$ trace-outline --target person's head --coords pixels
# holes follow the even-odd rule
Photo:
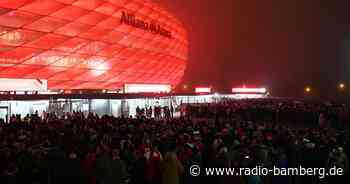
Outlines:
[[[342,154],[343,154],[343,148],[342,147],[338,147],[334,149],[333,152],[336,156],[338,156]]]
[[[120,150],[118,148],[114,148],[112,151],[112,158],[115,159],[120,159]]]
[[[68,158],[72,160],[78,159],[77,158],[77,154],[75,152],[71,152],[70,154],[69,152]]]
[[[224,154],[228,152],[228,148],[223,144],[221,144],[218,148],[218,153],[220,154]]]

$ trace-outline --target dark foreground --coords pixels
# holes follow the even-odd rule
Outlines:
[[[121,184],[126,183],[141,184],[213,184],[245,183],[252,184],[266,183],[279,184],[302,184],[333,183],[337,180],[345,181],[349,176],[349,163],[348,158],[350,151],[348,127],[349,127],[349,106],[341,104],[329,104],[296,102],[287,100],[242,100],[240,101],[227,101],[214,104],[192,104],[182,108],[182,118],[171,118],[171,114],[156,119],[146,118],[140,113],[136,119],[126,118],[118,118],[107,116],[99,117],[91,113],[85,118],[81,112],[75,112],[60,118],[51,113],[42,117],[31,115],[24,118],[13,116],[9,124],[0,124],[0,183],[55,184],[75,183],[84,184]],[[208,167],[236,168],[245,167],[252,168],[259,165],[269,168],[274,166],[282,168],[303,166],[309,168],[329,168],[336,166],[344,170],[346,175],[321,179],[317,176],[204,176],[192,177],[188,169],[193,165]]]

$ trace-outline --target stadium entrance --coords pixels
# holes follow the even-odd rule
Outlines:
[[[3,121],[6,123],[8,122],[8,113],[9,115],[8,111],[8,107],[4,106],[0,106],[0,122]]]
[[[92,112],[100,116],[105,115],[112,115],[116,117],[124,116],[125,117],[131,116],[135,117],[138,109],[145,112],[148,110],[153,109],[153,114],[149,115],[149,117],[155,117],[154,109],[172,109],[171,114],[174,116],[180,116],[181,112],[181,104],[214,103],[223,99],[236,99],[259,98],[263,98],[267,97],[266,90],[262,91],[254,91],[251,89],[246,88],[237,90],[230,94],[221,94],[208,92],[192,93],[169,93],[169,88],[161,86],[130,85],[124,88],[124,93],[111,93],[107,92],[103,93],[55,93],[51,94],[35,93],[21,93],[17,92],[13,93],[5,93],[0,95],[0,118],[5,122],[9,120],[9,115],[19,115],[24,118],[27,114],[37,114],[42,117],[47,113],[54,113],[58,116],[63,116],[67,113],[72,112],[82,112],[87,115],[88,113]],[[160,91],[154,92],[153,88],[156,88]]]

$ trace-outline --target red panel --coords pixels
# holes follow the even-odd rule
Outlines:
[[[1,15],[0,18],[0,25],[8,27],[11,27],[18,28],[24,25],[32,22],[40,18],[40,15],[37,15],[21,11],[12,11]]]
[[[19,46],[26,43],[33,41],[41,37],[44,33],[27,30],[21,29],[17,30],[14,30],[5,34],[1,35],[0,44],[7,45],[15,46]]]
[[[124,8],[125,8],[133,12],[134,12],[142,8],[143,6],[144,5],[136,2],[132,3],[129,3],[124,6]]]
[[[85,72],[81,74],[78,75],[71,80],[78,81],[100,81],[102,80],[98,80],[96,77],[105,73],[107,71],[98,70],[100,71],[96,70],[97,71],[91,70],[85,70]]]
[[[105,3],[103,4],[94,10],[97,12],[108,15],[112,15],[118,8],[110,3]]]
[[[83,81],[79,81],[63,80],[50,80],[49,82],[48,80],[48,85],[53,87],[50,89],[82,89],[77,87],[79,86],[79,85],[85,82]]]
[[[75,68],[66,68],[68,69],[61,71],[63,72],[58,73],[53,76],[50,77],[49,80],[71,80],[76,76],[80,75],[80,74],[84,73],[85,69]],[[68,74],[70,75],[67,75]]]
[[[26,73],[26,78],[37,79],[46,79],[50,77],[51,76],[56,73],[64,71],[63,70],[63,68],[56,68],[49,66],[40,66],[34,71],[27,74]]]
[[[57,51],[53,51],[49,50],[49,51],[44,52],[28,59],[23,62],[23,64],[40,65],[50,65],[67,56],[69,55],[66,53],[61,52]]]
[[[110,17],[102,21],[98,24],[96,25],[102,28],[109,29],[113,29],[120,25],[121,24],[119,19],[114,17]]]
[[[132,32],[134,28],[130,26],[123,24],[121,24],[121,25],[115,28],[115,30],[125,34],[125,36],[127,36],[131,33],[129,32]]]
[[[77,22],[90,25],[95,25],[100,22],[104,20],[107,16],[97,12],[93,11],[92,11],[76,20]]]
[[[69,55],[68,56],[58,60],[50,65],[57,67],[73,68],[77,66],[82,66],[85,62],[85,67],[83,66],[82,68],[88,68],[86,62],[87,64],[87,59],[91,57],[91,55],[73,54]]]
[[[139,38],[131,35],[127,35],[129,36],[125,36],[121,39],[120,40],[118,43],[121,45],[129,47],[131,47],[138,39]]]
[[[1,8],[0,6],[0,16],[11,11],[13,10],[11,9],[5,8]]]
[[[109,32],[109,33],[104,35],[104,36],[101,37],[101,40],[106,42],[114,44],[115,43],[117,43],[126,35],[122,33],[114,30],[114,31]]]
[[[83,54],[95,55],[100,52],[105,48],[107,47],[107,44],[102,42],[99,42],[95,41],[97,42],[92,42],[83,47],[76,52],[76,53]]]
[[[69,20],[73,21],[78,18],[88,13],[88,10],[80,8],[76,6],[68,6],[50,15],[57,18]]]
[[[128,0],[108,0],[110,3],[118,6],[124,6],[125,4]]]
[[[45,49],[49,49],[56,46],[57,45],[63,42],[69,38],[67,37],[55,34],[48,34],[44,36],[43,36],[36,40],[30,43],[24,45],[24,46],[29,47]]]
[[[148,34],[149,33],[142,29],[134,29],[136,30],[132,30],[130,33],[130,35],[136,36],[144,39],[146,39],[148,38],[144,36]],[[154,34],[152,34],[152,36],[150,38],[154,37]]]
[[[52,32],[58,28],[59,28],[69,23],[69,22],[64,20],[51,17],[47,16],[48,17],[44,17],[32,23],[25,26],[24,28],[35,30],[43,32]]]
[[[1,69],[0,67],[0,78],[8,78],[8,76],[20,76],[22,78],[29,78],[25,75],[32,73],[34,71],[40,70],[42,68],[41,66],[25,65],[16,65],[16,67],[12,67]]]
[[[86,32],[91,26],[88,25],[75,22],[73,22],[71,23],[66,25],[56,30],[55,33],[64,35],[74,37],[72,36],[77,36],[79,33]]]
[[[54,48],[56,50],[62,51],[65,52],[73,52],[83,47],[89,43],[88,41],[80,38],[75,37],[75,38],[70,39]]]
[[[26,59],[28,59],[39,53],[40,50],[31,48],[20,47],[16,47],[18,48],[5,52],[1,53],[0,55],[0,59],[1,63],[19,63],[23,62]]]
[[[1,0],[0,3],[0,7],[2,7],[14,9],[18,8],[33,1],[34,0]]]
[[[65,4],[69,4],[70,5],[76,1],[78,0],[56,0],[54,1],[60,2]]]
[[[100,37],[102,37],[112,31],[113,30],[109,30],[98,27],[93,27],[90,29],[83,32],[85,33],[79,34],[79,37],[92,40],[98,40],[102,38]]]
[[[74,1],[73,5],[86,9],[91,10],[96,8],[104,2],[100,0],[79,0],[75,2]]]
[[[148,0],[23,0],[0,0],[0,77],[13,78],[37,78],[48,79],[49,89],[112,89],[122,86],[123,82],[134,83],[164,83],[175,85],[180,81],[185,69],[188,51],[187,35],[181,24],[168,13]],[[152,22],[171,32],[172,38],[153,32],[146,28],[138,28],[125,23],[121,25],[122,12],[134,15],[136,19],[141,20],[148,24]]]
[[[45,76],[44,75],[47,77],[41,78],[39,79],[46,79],[50,78],[50,77],[62,72],[65,71],[66,68],[61,67],[57,67],[50,65],[48,66],[41,66],[41,69],[40,70],[36,70],[32,75],[35,76],[35,74],[37,74],[41,76]]]
[[[15,49],[16,47],[4,45],[0,45],[0,54],[3,52],[5,52]]]
[[[138,13],[145,16],[149,14],[152,10],[151,8],[147,6],[143,6],[142,8],[138,10]]]
[[[14,28],[8,27],[0,26],[0,36],[1,36],[7,33],[12,31],[13,30],[17,28]]]
[[[126,48],[124,47],[122,47],[122,46],[118,44],[114,44],[114,45],[109,46],[103,49],[99,52],[96,54],[103,56],[105,56],[109,58],[110,57],[115,56],[124,49]]]
[[[65,5],[52,0],[35,0],[35,1],[20,8],[18,9],[21,10],[42,15],[48,15],[64,7]]]

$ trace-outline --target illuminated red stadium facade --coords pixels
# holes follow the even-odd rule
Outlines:
[[[187,61],[188,45],[187,35],[180,22],[167,12],[148,0],[0,0],[0,78],[21,79],[45,79],[48,83],[48,89],[119,89],[126,83],[157,84],[168,84],[175,86],[179,83],[183,76]]]

